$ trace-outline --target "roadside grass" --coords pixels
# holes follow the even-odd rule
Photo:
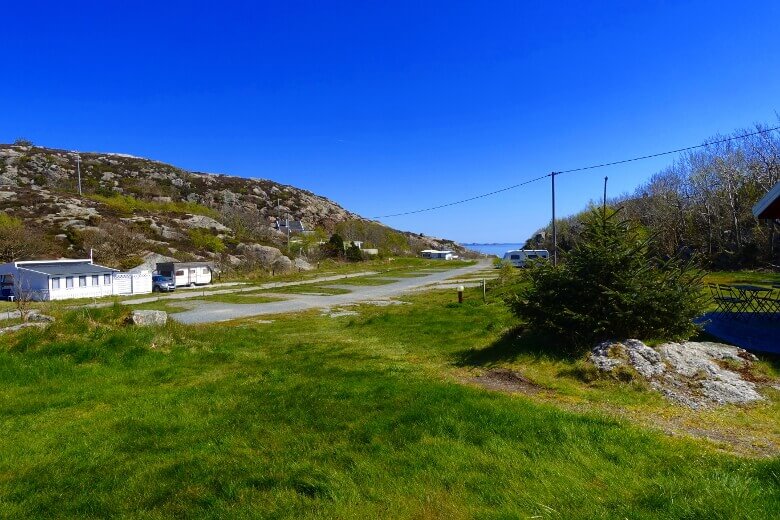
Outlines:
[[[273,324],[260,324],[254,319],[193,328],[173,323],[159,329],[122,326],[130,307],[71,310],[45,331],[29,330],[12,335],[0,348],[0,517],[92,517],[453,518],[735,518],[776,518],[780,513],[780,458],[754,459],[718,453],[711,445],[637,426],[634,417],[609,414],[615,408],[631,408],[663,418],[676,413],[703,424],[711,417],[671,406],[656,394],[638,386],[610,380],[583,381],[576,361],[560,355],[554,346],[524,335],[493,291],[487,304],[481,302],[481,291],[467,290],[465,303],[458,305],[449,292],[437,291],[406,297],[410,304],[387,307],[359,306],[360,315],[333,319],[315,312],[276,317]],[[474,387],[471,377],[499,365],[520,370],[543,390],[535,395],[509,395]],[[770,417],[777,431],[777,394],[771,403],[742,408],[726,407],[717,419],[748,430],[755,417]]]
[[[252,291],[252,294],[258,293],[283,294],[306,294],[329,295],[347,294],[351,292],[349,289],[324,286],[313,284],[303,284],[301,285],[296,285],[273,288],[265,289],[259,289],[256,291]],[[336,282],[328,282],[331,283],[340,283],[341,281]]]
[[[266,296],[254,293],[225,293],[196,298],[191,300],[193,302],[214,302],[240,304],[256,304],[280,301],[284,298]]]
[[[355,277],[357,278],[352,278],[340,280],[332,282],[328,282],[328,284],[354,286],[376,286],[392,284],[397,281],[391,278]]]

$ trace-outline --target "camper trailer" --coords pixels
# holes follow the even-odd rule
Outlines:
[[[546,250],[524,250],[512,250],[508,251],[504,254],[503,261],[510,263],[516,267],[522,268],[527,266],[528,263],[535,260],[542,259],[546,260],[549,256],[549,252]]]
[[[177,287],[186,286],[204,285],[212,282],[212,265],[206,262],[163,262],[157,264],[157,270],[160,275],[172,279]]]

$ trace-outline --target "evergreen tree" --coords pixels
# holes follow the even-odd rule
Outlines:
[[[531,329],[558,338],[575,347],[587,347],[600,340],[634,338],[676,339],[689,337],[696,329],[691,320],[704,311],[700,274],[691,264],[676,257],[662,261],[650,253],[650,240],[644,228],[619,219],[616,211],[592,209],[584,218],[581,238],[559,266],[555,267],[548,263],[537,263],[526,271],[530,283],[508,301],[517,315],[525,319]]]

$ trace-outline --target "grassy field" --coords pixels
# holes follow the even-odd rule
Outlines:
[[[780,514],[780,459],[765,446],[759,457],[727,435],[778,439],[780,392],[767,390],[769,401],[755,406],[700,413],[670,405],[639,384],[583,379],[579,361],[556,356],[555,350],[517,332],[515,321],[495,297],[483,304],[477,290],[467,290],[464,305],[455,304],[449,290],[407,297],[408,305],[359,308],[360,315],[332,319],[315,312],[292,316],[275,316],[272,324],[249,319],[229,324],[187,327],[172,323],[160,329],[136,329],[122,325],[127,308],[73,310],[46,331],[29,331],[2,338],[0,354],[0,517],[268,518],[777,518]],[[478,385],[478,376],[498,367],[520,369],[532,384],[531,392],[519,393],[488,391]],[[725,437],[718,443],[701,440],[689,425],[713,428]],[[764,360],[757,369],[767,377],[780,377],[777,360]],[[676,426],[675,437],[662,432]]]

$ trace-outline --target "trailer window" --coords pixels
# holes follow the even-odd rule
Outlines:
[[[208,274],[209,270],[208,268],[203,268],[202,271],[203,274]]]
[[[184,271],[185,270],[177,270],[175,273],[176,276],[183,276],[185,274]]]
[[[54,277],[51,281],[52,289],[59,289],[60,287],[60,278],[58,277]]]
[[[518,260],[520,259],[520,255],[511,255],[510,258],[512,260]]]
[[[526,257],[529,259],[534,259],[538,258],[538,256],[534,254],[530,254]]]

